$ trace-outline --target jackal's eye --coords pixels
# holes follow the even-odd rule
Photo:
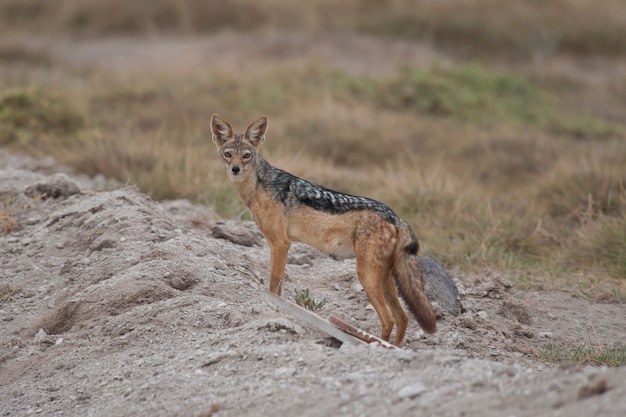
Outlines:
[[[229,158],[233,157],[232,156],[231,152],[227,151],[223,153],[224,157]]]
[[[245,151],[243,155],[243,159],[247,159],[246,160],[251,158],[251,153],[249,151]]]

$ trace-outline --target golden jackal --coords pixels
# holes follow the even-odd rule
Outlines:
[[[408,321],[397,295],[394,280],[403,298],[420,325],[426,332],[434,333],[436,329],[436,318],[424,289],[421,266],[418,255],[418,242],[410,227],[386,205],[374,200],[333,191],[296,177],[271,165],[260,156],[259,149],[264,142],[268,124],[268,116],[261,116],[249,125],[244,134],[235,134],[230,123],[215,113],[211,120],[212,139],[215,143],[236,191],[243,202],[250,210],[256,223],[269,244],[271,253],[270,292],[281,295],[287,255],[292,240],[304,242],[331,254],[339,256],[356,256],[357,275],[381,322],[382,338],[388,342],[395,322],[397,326],[394,344],[400,346],[404,338]]]

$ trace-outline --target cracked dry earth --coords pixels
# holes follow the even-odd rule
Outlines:
[[[106,182],[76,175],[54,163],[11,155],[0,150],[0,198],[15,214],[19,227],[0,238],[0,416],[205,416],[318,415],[373,416],[384,415],[495,416],[626,416],[626,368],[579,367],[568,362],[552,368],[536,359],[537,349],[548,344],[564,347],[586,343],[590,337],[606,343],[626,343],[626,305],[594,304],[564,292],[529,292],[516,290],[497,271],[476,275],[452,272],[466,311],[457,317],[439,311],[438,333],[426,337],[412,320],[403,350],[389,350],[376,346],[336,345],[322,333],[266,301],[260,294],[266,289],[270,251],[252,222],[219,221],[211,209],[180,201],[157,203],[133,188],[107,188]],[[334,315],[378,335],[379,323],[356,279],[354,260],[335,260],[305,245],[295,244],[290,251],[283,297],[291,298],[295,289],[309,288],[315,297],[328,300],[320,316]]]

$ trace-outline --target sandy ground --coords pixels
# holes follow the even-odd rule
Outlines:
[[[549,344],[565,347],[591,341],[626,343],[626,306],[590,303],[564,292],[525,292],[514,289],[503,275],[494,272],[471,276],[453,272],[466,312],[457,317],[440,312],[438,333],[426,337],[412,320],[403,351],[394,351],[375,346],[337,346],[324,334],[266,301],[261,295],[268,285],[269,249],[250,222],[220,222],[209,208],[194,206],[184,200],[158,204],[136,190],[125,187],[99,191],[105,183],[76,175],[52,162],[13,156],[0,150],[0,199],[12,205],[20,228],[0,238],[0,284],[9,295],[0,305],[0,416],[46,415],[123,416],[393,415],[430,414],[445,416],[626,416],[626,368],[580,367],[568,362],[553,368],[537,360],[536,350]],[[328,300],[320,316],[335,315],[377,335],[380,325],[356,278],[354,260],[336,260],[298,243],[291,248],[283,297],[291,299],[295,289],[309,288],[314,296]],[[220,237],[230,230],[248,237],[245,246]]]

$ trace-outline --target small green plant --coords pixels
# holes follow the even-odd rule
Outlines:
[[[308,288],[300,291],[296,289],[294,290],[296,295],[295,300],[296,304],[305,308],[313,312],[317,312],[321,310],[324,305],[326,304],[326,300],[324,299],[320,301],[310,298],[310,292]]]
[[[626,364],[626,345],[617,343],[612,345],[598,344],[584,344],[576,347],[566,348],[550,345],[538,349],[538,354],[541,359],[550,363],[557,363],[565,361],[572,361],[581,365],[604,366],[611,366],[618,367]]]

